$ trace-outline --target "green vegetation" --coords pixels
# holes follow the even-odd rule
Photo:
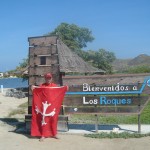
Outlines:
[[[25,114],[26,112],[27,106],[28,108],[28,103],[26,102],[18,106],[18,108],[11,111],[8,115],[8,117],[11,117],[18,114]]]
[[[18,107],[22,109],[26,109],[28,106],[28,102],[26,102],[21,104],[18,106]]]
[[[112,74],[113,69],[111,64],[116,58],[114,53],[112,52],[110,52],[104,49],[100,49],[97,51],[93,51],[91,50],[87,51],[85,56],[83,54],[81,57],[88,62],[89,62],[94,66],[105,71],[106,71],[107,74]],[[86,55],[86,58],[83,57],[85,57]]]
[[[130,73],[150,73],[150,66],[148,65],[138,65],[140,66],[130,67],[127,71]]]
[[[131,133],[127,132],[118,133],[110,132],[111,133],[101,132],[103,133],[91,134],[86,134],[83,136],[93,138],[100,138],[98,139],[105,138],[111,138],[109,139],[116,138],[126,138],[124,139],[131,138],[138,138],[150,136],[150,133],[146,134]]]
[[[6,75],[5,73],[4,76],[5,77],[9,77],[10,75],[18,77],[21,77],[25,80],[28,78],[24,75],[21,74],[25,71],[25,69],[28,65],[28,59],[30,58],[26,58],[24,59],[23,59],[21,63],[20,62],[18,66],[16,66],[16,69],[7,71]]]
[[[118,71],[115,73],[121,73],[132,74],[145,73],[150,73],[150,66],[148,65],[139,65],[137,66],[126,66],[126,68]]]
[[[91,42],[95,39],[94,38],[92,35],[92,31],[91,31],[87,28],[83,27],[79,27],[76,25],[75,24],[61,23],[60,25],[56,27],[56,29],[52,32],[47,35],[58,35],[61,39],[68,47],[74,51],[77,51],[87,46],[87,42]]]
[[[9,117],[19,114],[25,114],[25,110],[21,109],[15,109],[11,111],[8,116]]]
[[[141,115],[141,123],[144,124],[150,124],[150,101],[143,111]]]
[[[108,116],[104,115],[98,115],[98,122],[100,124],[137,124],[138,122],[138,116],[136,115],[106,115]],[[78,114],[74,114],[69,117],[69,122],[74,123],[84,123],[91,124],[95,123],[96,119],[95,115],[87,114],[81,114],[83,115]],[[140,120],[141,118],[141,124],[150,124],[150,101],[147,106],[145,108],[141,114]]]

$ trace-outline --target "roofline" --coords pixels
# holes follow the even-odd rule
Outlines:
[[[55,37],[59,38],[59,36],[57,35],[47,35],[43,36],[38,36],[28,37],[28,42],[29,40],[29,39],[36,38],[49,37]]]

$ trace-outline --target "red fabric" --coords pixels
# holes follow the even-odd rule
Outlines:
[[[67,91],[67,86],[64,86],[60,87],[40,87],[33,90],[33,98],[32,109],[32,113],[31,132],[31,136],[41,136],[45,137],[56,136],[57,132],[57,125],[58,117],[63,99],[66,91]],[[46,108],[45,109],[45,113],[43,113],[44,111],[44,106],[47,106],[45,105],[50,105]],[[45,116],[45,115],[49,114],[51,116]],[[43,114],[45,114],[44,117],[43,118]],[[42,123],[43,120],[43,125]]]

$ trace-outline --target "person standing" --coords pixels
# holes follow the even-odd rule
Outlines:
[[[39,122],[39,120],[36,115],[32,115],[31,131],[31,136],[41,136],[40,141],[43,141],[45,138],[50,137],[57,139],[58,139],[57,134],[57,129],[58,114],[60,110],[60,104],[58,109],[54,108],[51,111],[49,118],[50,118],[50,121],[48,121],[49,125],[43,125],[39,127],[39,125],[34,126],[35,122]],[[40,91],[41,94],[44,91],[44,94],[45,95],[51,95],[48,97],[52,97],[55,101],[58,101],[59,97],[59,96],[63,95],[62,98],[64,95],[64,94],[68,88],[69,87],[65,86],[64,85],[62,92],[59,92],[60,89],[62,89],[57,86],[57,84],[53,83],[52,75],[51,73],[47,73],[44,75],[45,81],[45,82],[38,86],[31,86],[31,90],[33,91],[33,97],[34,97],[39,94],[37,93],[35,93],[34,90],[35,89],[42,89],[42,91]],[[39,114],[39,109],[37,109],[36,103],[36,99],[33,99],[33,102],[32,107],[35,107],[33,108],[32,109],[32,114]],[[39,99],[42,100],[40,103],[47,105],[46,108],[43,108],[43,110],[45,109],[52,104],[47,104],[47,101],[43,102],[43,101],[42,98]],[[44,116],[47,119],[46,113],[46,111],[43,116],[43,113],[41,113],[43,117]],[[61,97],[59,101],[62,101],[62,99]],[[39,117],[41,121],[42,120],[43,121],[41,117]],[[48,91],[50,89],[53,91]],[[45,92],[44,90],[45,90],[46,88],[46,91]],[[58,92],[56,91],[57,89],[58,91]],[[57,112],[54,111],[58,110],[57,111]],[[55,88],[50,88],[53,87]],[[55,103],[57,102],[52,102]],[[56,113],[57,115],[55,115]],[[38,90],[35,90],[36,91]],[[46,93],[48,94],[45,94]]]

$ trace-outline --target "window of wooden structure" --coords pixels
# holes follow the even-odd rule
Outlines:
[[[40,59],[40,65],[46,65],[46,56],[41,56]]]

